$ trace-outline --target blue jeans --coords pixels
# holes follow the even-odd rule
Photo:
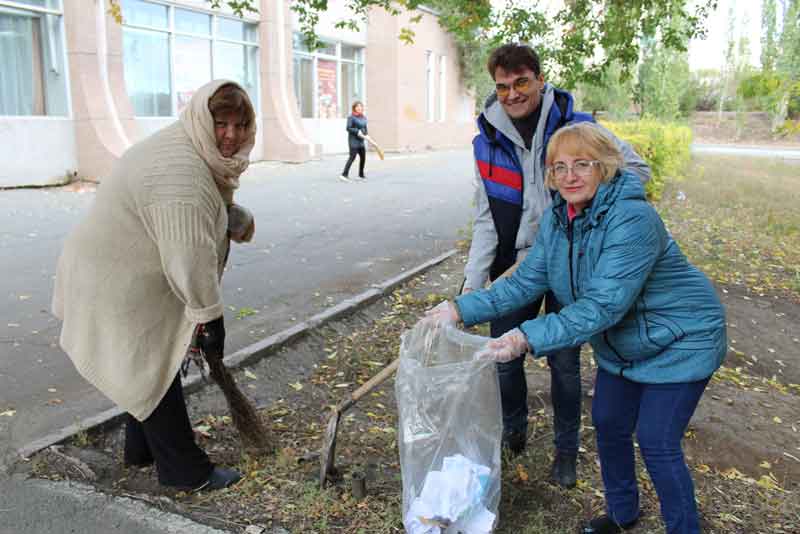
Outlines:
[[[608,515],[621,525],[631,522],[639,516],[639,501],[632,436],[635,430],[642,456],[659,498],[662,516],[668,534],[700,534],[699,523],[692,480],[680,445],[685,431],[709,379],[689,383],[651,384],[637,383],[598,369],[592,410],[593,423],[595,427]]]
[[[547,356],[551,377],[551,398],[554,414],[554,443],[557,450],[572,454],[577,454],[579,442],[579,435],[581,400],[580,363],[580,346],[563,350]],[[527,400],[527,384],[524,372],[524,358],[518,358],[509,362],[497,364],[502,406],[504,434],[527,432],[528,405]],[[541,305],[541,299],[526,307],[492,322],[490,326],[491,336],[498,337],[504,333],[537,316]],[[548,314],[556,312],[561,309],[555,298],[549,292],[545,299],[545,309]]]

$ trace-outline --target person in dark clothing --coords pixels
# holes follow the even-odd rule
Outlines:
[[[366,179],[364,172],[366,150],[364,138],[368,134],[367,123],[367,119],[363,112],[363,102],[357,101],[352,104],[352,114],[348,117],[346,128],[348,132],[349,156],[340,179],[347,182],[351,181],[349,177],[349,170],[357,154],[359,157],[359,173],[358,177],[361,181]]]

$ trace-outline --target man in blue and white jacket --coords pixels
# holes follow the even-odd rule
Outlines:
[[[537,53],[527,45],[507,44],[496,49],[489,58],[487,68],[496,85],[496,91],[487,99],[483,113],[478,118],[479,133],[473,141],[477,180],[472,240],[465,272],[464,292],[483,288],[487,282],[511,274],[535,241],[541,217],[552,201],[552,194],[544,184],[545,172],[544,162],[548,140],[557,129],[572,122],[593,121],[591,115],[574,111],[572,94],[545,83]],[[576,463],[579,441],[581,396],[579,348],[570,348],[547,356],[551,372],[551,396],[554,413],[555,453],[551,473],[554,482],[570,488],[576,484]],[[503,445],[514,455],[524,450],[527,434],[527,386],[523,367],[524,357],[498,364],[503,414]],[[496,338],[537,315],[541,306],[540,301],[491,323],[491,335]],[[650,178],[650,167],[625,143],[617,139],[625,161],[624,169],[636,175],[644,182]],[[557,311],[560,305],[550,293],[545,298],[547,311]]]

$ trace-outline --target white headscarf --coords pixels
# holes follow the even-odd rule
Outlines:
[[[221,79],[211,81],[198,89],[194,94],[185,109],[180,113],[180,120],[195,149],[209,167],[225,202],[230,205],[233,200],[233,191],[239,187],[239,177],[247,168],[249,164],[249,155],[255,143],[256,125],[256,119],[253,106],[244,90],[238,83],[228,80]],[[224,85],[233,85],[241,89],[247,102],[246,111],[250,115],[249,125],[242,145],[237,153],[230,157],[224,157],[218,149],[214,129],[214,119],[209,109],[209,99]]]

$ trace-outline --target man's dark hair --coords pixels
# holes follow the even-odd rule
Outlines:
[[[487,68],[490,75],[494,80],[496,68],[500,67],[509,72],[516,72],[525,67],[529,68],[537,77],[541,74],[540,60],[536,52],[530,46],[514,43],[501,46],[493,51],[487,63]]]

